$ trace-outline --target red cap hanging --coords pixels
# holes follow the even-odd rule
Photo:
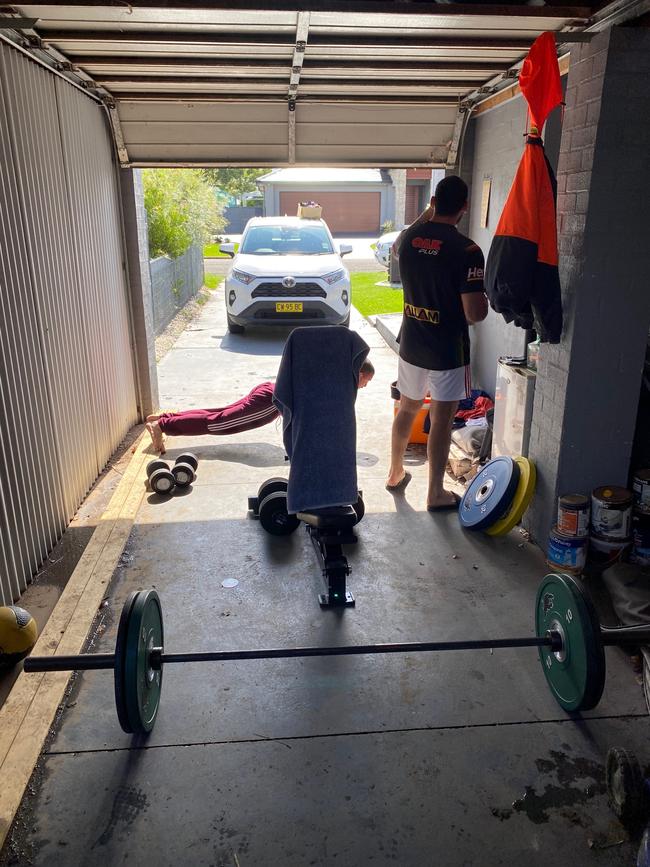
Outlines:
[[[520,88],[529,106],[532,124],[536,129],[536,134],[541,135],[542,129],[549,114],[557,106],[563,102],[563,96],[560,78],[560,72],[557,58],[555,38],[553,32],[545,32],[536,39],[523,63],[519,78]]]

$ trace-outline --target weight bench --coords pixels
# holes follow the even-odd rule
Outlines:
[[[355,606],[354,596],[347,588],[346,580],[351,570],[342,548],[343,545],[356,544],[357,538],[352,529],[363,517],[365,510],[361,491],[355,505],[321,508],[289,515],[287,508],[287,494],[288,480],[277,477],[268,480],[261,485],[257,497],[248,498],[248,508],[253,517],[259,519],[263,528],[272,535],[291,535],[303,521],[320,562],[325,591],[317,595],[321,607],[340,607]]]

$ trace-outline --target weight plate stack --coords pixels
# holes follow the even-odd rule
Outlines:
[[[614,747],[608,751],[606,765],[606,779],[607,791],[610,804],[615,814],[623,823],[635,823],[642,817],[644,789],[642,770],[636,757],[633,753],[622,748]]]
[[[287,513],[287,496],[285,491],[281,490],[266,494],[259,504],[259,520],[264,530],[272,535],[282,536],[292,534],[301,522],[295,515]]]
[[[133,604],[138,594],[137,592],[132,592],[127,597],[123,606],[119,622],[115,650],[114,673],[114,685],[116,708],[119,722],[123,730],[127,733],[134,733],[129,718],[126,697],[125,664],[127,649],[127,641],[129,620]]]
[[[543,638],[549,631],[559,632],[563,641],[562,651],[556,651],[547,646],[538,648],[543,670],[552,693],[560,705],[567,711],[585,711],[594,708],[600,700],[604,687],[606,671],[604,650],[600,634],[600,624],[593,604],[574,578],[564,574],[549,574],[544,578],[537,592],[535,615],[536,635]]]
[[[500,456],[490,461],[472,481],[462,499],[459,509],[460,524],[466,529],[475,530],[484,530],[493,526],[509,509],[518,487],[520,476],[520,466],[510,457]]]
[[[489,536],[503,536],[510,532],[520,521],[532,500],[536,484],[536,467],[528,458],[518,456],[514,458],[520,472],[518,485],[511,503],[510,507],[503,517],[484,530]]]
[[[282,491],[286,493],[288,489],[288,479],[281,477],[272,477],[263,482],[259,487],[257,496],[259,504],[270,494]]]
[[[148,734],[154,725],[159,706],[162,681],[162,669],[152,669],[149,663],[150,649],[164,646],[162,613],[160,600],[155,590],[140,591],[136,594],[129,613],[125,647],[124,683],[123,692],[125,699],[130,731],[137,734]]]

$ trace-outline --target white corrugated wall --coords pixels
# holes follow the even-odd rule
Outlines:
[[[0,43],[0,604],[7,604],[18,597],[50,551],[124,435],[137,420],[136,389],[116,172],[104,110],[86,95],[8,46]]]

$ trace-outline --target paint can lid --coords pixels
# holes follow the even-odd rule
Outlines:
[[[602,486],[594,489],[592,495],[593,499],[598,500],[608,504],[617,505],[624,505],[632,501],[633,495],[631,491],[620,486],[611,485],[613,486]]]
[[[590,502],[588,495],[578,494],[567,494],[559,497],[559,505],[568,508],[579,508],[588,506]]]

